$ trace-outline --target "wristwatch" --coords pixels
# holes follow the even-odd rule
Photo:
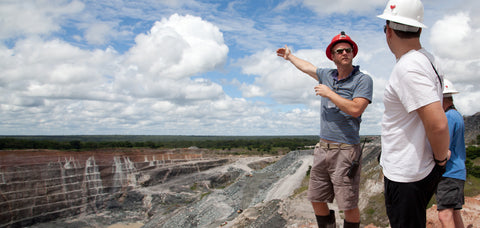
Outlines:
[[[447,159],[448,157],[449,156],[445,157],[445,159],[443,160],[439,160],[435,159],[435,156],[434,159],[435,163],[438,164],[445,162],[449,159]]]

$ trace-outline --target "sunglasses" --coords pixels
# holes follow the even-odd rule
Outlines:
[[[339,48],[341,49],[337,49],[333,51],[338,54],[343,54],[344,50],[346,53],[350,53],[354,50],[351,48]]]
[[[387,27],[388,26],[384,25],[384,30],[383,28],[384,33],[386,33]]]

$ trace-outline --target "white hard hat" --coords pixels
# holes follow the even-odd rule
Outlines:
[[[394,22],[405,25],[420,28],[426,28],[427,26],[423,24],[424,7],[420,0],[389,0],[383,14],[376,16],[389,21]],[[393,29],[407,31],[406,29],[396,29],[392,27]]]
[[[454,87],[452,83],[452,82],[447,79],[444,79],[444,86],[443,93],[444,97],[451,97],[452,94],[457,94],[459,93]]]

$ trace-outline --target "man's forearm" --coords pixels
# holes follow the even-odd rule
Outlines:
[[[312,64],[309,62],[304,60],[297,57],[292,54],[290,54],[289,56],[288,54],[288,59],[296,68],[312,77],[317,80],[318,80],[316,73],[316,71],[317,67],[316,67]]]
[[[427,131],[427,136],[429,140],[434,155],[434,159],[435,159],[437,163],[441,163],[446,162],[446,158],[448,161],[448,151],[450,140],[448,129],[448,123],[445,130],[445,128],[440,126],[440,125],[436,127],[436,130],[433,130]]]
[[[440,102],[435,102],[416,110],[422,120],[424,125],[427,137],[431,146],[433,152],[434,158],[439,161],[443,161],[448,155],[448,151],[450,138],[448,128],[448,121],[442,107]]]
[[[357,118],[362,115],[369,103],[369,100],[365,98],[359,97],[352,100],[347,99],[342,97],[334,92],[329,97],[330,100],[341,110],[349,115],[353,116],[353,117]]]

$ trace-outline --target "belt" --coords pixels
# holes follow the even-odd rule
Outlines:
[[[343,143],[328,143],[321,141],[317,144],[317,145],[324,149],[347,149],[352,147],[355,145]]]

